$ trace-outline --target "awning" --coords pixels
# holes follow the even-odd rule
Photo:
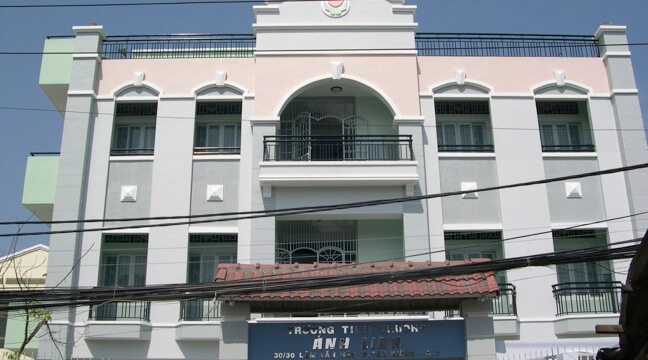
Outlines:
[[[218,296],[222,300],[231,300],[249,303],[253,312],[302,312],[335,313],[389,311],[425,311],[458,309],[462,300],[469,298],[493,297],[498,294],[499,288],[493,272],[481,272],[464,275],[427,278],[421,278],[414,280],[399,280],[361,285],[351,285],[316,289],[268,292],[251,294]],[[429,262],[381,262],[358,264],[234,264],[219,265],[216,282],[260,279],[302,279],[316,281],[318,277],[325,277],[339,275],[386,274],[399,271],[420,270],[426,268],[451,266],[486,260],[473,260],[463,261]]]

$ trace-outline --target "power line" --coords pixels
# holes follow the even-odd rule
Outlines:
[[[159,2],[139,2],[125,3],[121,2],[117,3],[90,3],[74,4],[70,3],[58,4],[38,4],[16,5],[0,5],[0,8],[17,9],[44,8],[63,8],[86,7],[122,7],[145,6],[166,6],[189,5],[202,5],[225,4],[250,3],[279,3],[287,0],[207,0],[197,1],[181,1]],[[317,0],[299,0],[302,1],[319,1]]]
[[[61,113],[56,109],[32,108],[26,107],[22,107],[0,106],[0,110],[27,111]],[[605,131],[614,131],[618,132],[623,131],[646,131],[646,128],[592,128],[592,132]],[[82,114],[87,115],[104,115],[114,117],[114,113],[88,111],[81,111],[65,110],[66,113]],[[497,127],[489,127],[493,130],[507,130],[530,131],[540,131],[536,128]],[[188,120],[195,119],[195,116],[168,116],[156,114],[156,119],[183,119]],[[368,126],[372,128],[382,127],[389,128],[393,128],[393,125],[387,125],[373,124]],[[437,128],[440,126],[432,125],[424,125],[423,128]]]
[[[456,191],[436,194],[405,197],[368,201],[344,203],[340,204],[289,208],[269,210],[262,210],[201,215],[190,215],[174,217],[168,217],[177,219],[184,218],[190,219],[220,216],[234,216],[224,218],[193,221],[193,220],[178,222],[108,227],[84,229],[78,229],[16,233],[1,233],[0,237],[10,237],[90,232],[160,227],[229,221],[291,215],[296,215],[346,209],[401,203],[453,196],[476,192],[482,192],[537,185],[586,177],[597,176],[648,168],[648,163],[634,165],[591,172],[512,184],[489,187],[475,190]],[[67,220],[63,223],[80,223],[106,221],[105,219],[92,219],[88,220]]]
[[[294,291],[360,285],[393,281],[402,281],[426,278],[432,279],[444,276],[454,276],[486,272],[495,272],[530,266],[543,266],[576,262],[622,259],[633,257],[639,245],[608,248],[611,244],[606,245],[569,251],[549,253],[482,262],[417,269],[409,269],[404,271],[396,270],[386,273],[339,275],[302,278],[280,278],[281,274],[253,278],[244,280],[226,281],[216,283],[155,285],[127,288],[108,287],[87,289],[75,289],[67,290],[53,289],[7,292],[0,292],[1,303],[18,302],[32,302],[28,304],[0,306],[0,311],[21,309],[100,304],[110,301],[143,301],[182,300],[193,298],[216,296],[222,298],[252,295],[261,292]],[[640,239],[633,239],[626,242],[635,242]]]
[[[303,52],[313,53],[324,52],[331,52],[366,51],[382,51],[386,50],[395,51],[418,51],[418,48],[375,48],[365,49],[356,49],[352,50],[348,49],[286,49],[264,50],[254,50],[255,53]],[[0,51],[0,55],[91,55],[95,55],[99,52],[54,52],[32,51]],[[470,50],[486,50],[509,49],[530,49],[553,48],[561,48],[565,45],[548,45],[544,44],[535,46],[526,45],[514,46],[500,46],[470,47]],[[597,44],[596,47],[613,47],[626,46],[630,47],[641,46],[648,46],[648,42],[638,42],[634,43],[614,44]],[[432,50],[437,51],[465,50],[465,48],[457,47],[437,47]],[[571,44],[570,42],[569,47],[572,48],[581,47],[588,48],[594,46],[590,44]],[[116,51],[102,51],[101,54],[123,55],[123,53]],[[501,57],[509,57],[502,55]],[[305,0],[308,1],[315,1],[313,0]]]

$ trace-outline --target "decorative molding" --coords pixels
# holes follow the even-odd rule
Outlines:
[[[207,185],[206,198],[206,200],[211,202],[220,201],[218,202],[223,201],[223,185]]]
[[[292,56],[296,55],[303,56],[316,56],[329,55],[333,56],[340,55],[394,55],[398,56],[407,55],[416,55],[418,54],[417,50],[364,50],[352,49],[344,50],[340,49],[334,50],[315,50],[304,51],[294,50],[283,51],[265,50],[255,50],[255,57],[268,56]]]
[[[237,234],[239,229],[237,226],[202,226],[190,225],[188,233],[193,234],[211,234],[215,233],[230,234]]]
[[[126,186],[122,186],[121,188],[121,192],[120,196],[121,202],[136,202],[137,200],[137,186],[135,185],[130,185]]]
[[[462,86],[465,84],[466,77],[466,73],[465,70],[457,70],[459,69],[455,70],[454,71],[457,85]]]
[[[477,190],[477,183],[475,182],[461,182],[461,191],[466,191]],[[478,193],[476,192],[472,192],[472,193],[461,194],[462,199],[478,199]]]
[[[622,94],[637,94],[639,93],[638,89],[614,89],[611,91],[611,95]]]
[[[140,87],[142,84],[145,77],[145,73],[143,72],[134,72],[133,75],[133,85],[136,87]]]
[[[569,198],[582,198],[582,194],[581,183],[579,182],[565,182],[565,189],[566,197]]]
[[[558,87],[563,87],[565,84],[565,72],[561,70],[554,70],[553,73]]]
[[[102,60],[101,56],[97,53],[76,53],[72,54],[73,59],[83,60],[84,59],[92,59],[98,61],[96,62],[101,62]]]
[[[96,93],[92,90],[69,90],[67,93],[68,96],[90,96],[96,99],[97,97]]]
[[[608,51],[610,52],[606,52],[602,57],[602,59],[604,62],[610,57],[617,57],[615,58],[622,57],[631,57],[631,52],[629,51]]]
[[[281,24],[257,24],[252,25],[255,34],[257,30],[283,30],[287,29],[294,30],[333,30],[331,29],[340,30],[356,30],[360,29],[367,30],[389,30],[393,29],[404,30],[409,30],[416,31],[418,27],[417,23],[402,24],[384,23],[364,24],[360,23],[332,24],[331,23],[325,24],[291,24],[287,23]]]
[[[106,39],[106,34],[102,25],[86,25],[84,26],[73,26],[72,29],[74,31],[75,35],[92,33],[100,35],[102,39]]]
[[[491,224],[487,224],[472,223],[468,224],[443,224],[443,231],[465,231],[486,230],[502,230],[503,228],[502,223]]]
[[[225,85],[225,81],[227,77],[227,72],[225,71],[216,71],[215,74],[215,85],[221,87]]]
[[[543,152],[542,155],[543,158],[589,158],[596,159],[597,157],[597,153],[595,152]]]
[[[234,155],[232,154],[212,154],[210,155],[193,155],[193,161],[201,161],[222,160],[240,160],[242,155],[238,154]]]
[[[337,6],[333,5],[330,1],[321,1],[321,7],[324,14],[332,18],[339,18],[345,16],[350,10],[350,6],[351,0],[338,0],[336,3]]]
[[[416,123],[421,124],[425,122],[425,117],[423,116],[394,116],[393,123],[395,125],[403,124],[408,123]]]
[[[336,80],[340,80],[344,67],[344,66],[343,62],[339,61],[333,61],[329,63],[329,65],[330,69],[332,78]]]
[[[595,39],[599,39],[603,34],[604,33],[609,32],[622,33],[626,33],[627,29],[627,27],[622,25],[602,25],[601,24],[595,33],[594,37]]]
[[[482,158],[489,159],[495,159],[496,157],[495,153],[479,153],[459,152],[442,152],[438,154],[439,159],[448,158],[463,158],[478,159]]]

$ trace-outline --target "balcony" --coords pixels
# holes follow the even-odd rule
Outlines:
[[[417,163],[414,159],[411,136],[395,135],[294,136],[290,136],[265,136],[264,141],[264,151],[263,160],[260,164],[260,173],[259,178],[262,186],[357,186],[414,185],[418,180]]]
[[[138,341],[151,339],[150,308],[150,302],[114,302],[90,307],[89,318],[84,334],[84,338],[89,341],[100,340],[107,340],[111,341],[120,340],[133,340]]]
[[[107,321],[115,321],[119,320],[134,321],[150,321],[150,302],[113,302],[111,303],[90,307],[90,320]]]
[[[22,201],[23,205],[37,217],[42,221],[51,221],[56,190],[59,162],[59,153],[31,153],[27,160]]]
[[[222,337],[220,307],[219,303],[215,302],[213,298],[204,298],[200,299],[194,299],[182,301],[180,311],[180,323],[176,328],[176,340],[181,341],[219,341]]]
[[[372,160],[385,161],[413,160],[412,141],[411,136],[397,135],[346,135],[344,136],[265,136],[264,141],[264,161],[368,161]]]
[[[196,299],[186,300],[181,302],[181,308],[180,319],[183,321],[211,321],[216,319],[220,319],[220,308],[213,298],[206,298],[202,299]]]
[[[613,325],[618,324],[619,320],[621,288],[621,282],[571,282],[552,285],[554,297],[556,301],[556,319],[554,323],[554,331],[557,336],[591,336],[595,334],[595,325]]]
[[[556,300],[556,315],[559,316],[577,314],[619,313],[620,307],[621,282],[572,282],[552,285],[554,297]]]

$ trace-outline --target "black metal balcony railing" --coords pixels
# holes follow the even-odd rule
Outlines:
[[[618,313],[620,309],[621,282],[573,282],[571,283],[563,283],[552,285],[554,297],[556,301],[557,316],[575,314],[610,313]]]
[[[508,34],[449,33],[418,33],[415,39],[419,56],[476,56],[483,57],[487,56],[502,57],[600,57],[598,41],[591,36],[571,35]]]
[[[203,298],[199,299],[194,299],[182,301],[181,306],[180,319],[184,321],[207,321],[220,318],[220,308],[213,298]]]
[[[410,135],[357,135],[335,136],[264,136],[264,161],[366,161],[375,160],[380,161],[413,160],[412,139]]]
[[[494,152],[494,145],[438,145],[438,151],[441,152]]]
[[[112,148],[111,151],[111,155],[114,156],[123,156],[144,155],[153,155],[154,153],[154,148]]]
[[[545,152],[595,152],[595,145],[542,145],[542,151]]]
[[[194,155],[212,155],[216,154],[227,155],[233,155],[240,154],[240,147],[194,147]]]
[[[490,313],[496,316],[517,316],[516,288],[513,284],[507,283],[499,284],[500,294],[492,299],[492,307]],[[445,318],[460,317],[460,311],[458,310],[445,311]]]
[[[573,35],[507,34],[447,33],[420,33],[415,35],[416,50],[419,56],[477,56],[522,57],[600,57],[598,41],[591,36]],[[145,35],[108,36],[103,43],[102,56],[109,59],[166,58],[234,58],[253,57],[256,46],[256,37],[251,34],[152,34]],[[47,38],[62,38],[57,36],[51,36]]]
[[[108,321],[125,320],[139,320],[150,321],[150,302],[113,302],[105,304],[90,307],[89,318],[92,320]]]
[[[166,58],[244,58],[253,56],[256,42],[254,35],[248,34],[172,34],[170,35],[144,35],[110,36],[103,42],[102,57],[110,59],[143,59]]]

